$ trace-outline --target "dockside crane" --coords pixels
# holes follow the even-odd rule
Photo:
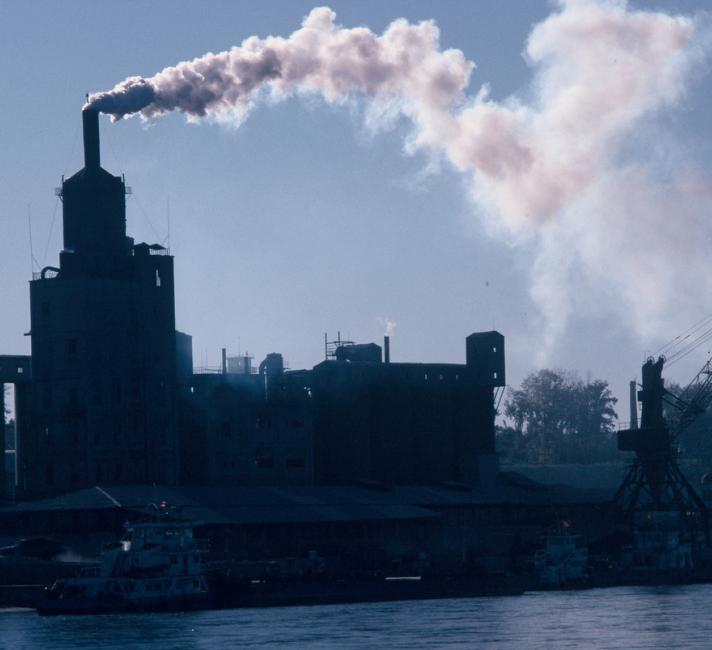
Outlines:
[[[640,427],[618,431],[618,450],[635,452],[634,460],[614,498],[616,506],[627,519],[633,522],[638,513],[642,514],[653,511],[678,512],[690,532],[698,531],[703,532],[708,543],[710,539],[708,511],[704,502],[681,471],[678,462],[678,443],[680,434],[712,403],[712,357],[708,360],[683,392],[684,398],[677,396],[665,389],[662,373],[666,357],[660,356],[656,359],[649,357],[642,368],[642,386],[637,396],[642,406]],[[677,409],[679,415],[668,423],[664,415],[663,403]]]

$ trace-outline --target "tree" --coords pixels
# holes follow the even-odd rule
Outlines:
[[[618,400],[612,395],[607,382],[599,379],[583,381],[574,373],[557,370],[544,369],[526,376],[519,390],[510,390],[503,410],[508,422],[499,432],[499,437],[505,457],[508,453],[512,459],[540,463],[593,462],[610,458],[615,448],[613,437],[617,415],[614,406]]]

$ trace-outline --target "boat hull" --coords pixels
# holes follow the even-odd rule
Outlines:
[[[58,599],[42,598],[37,605],[37,613],[44,616],[63,615],[82,615],[126,613],[176,612],[209,609],[212,605],[209,595],[205,593],[203,594],[171,598],[142,599],[141,601],[132,601],[120,598],[84,598]]]

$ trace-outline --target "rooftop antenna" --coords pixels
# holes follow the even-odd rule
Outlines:
[[[30,255],[31,267],[31,274],[33,274],[36,267],[40,267],[34,255],[33,248],[33,242],[31,220],[31,206],[28,202],[27,207],[28,230],[29,236]]]

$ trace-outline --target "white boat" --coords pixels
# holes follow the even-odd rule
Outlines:
[[[537,551],[534,557],[534,566],[538,573],[540,583],[544,586],[551,587],[557,587],[574,586],[585,582],[588,577],[588,549],[584,536],[569,533],[569,522],[563,522],[556,530],[544,538],[544,548]]]
[[[177,520],[168,512],[151,521],[125,525],[125,533],[121,541],[107,545],[103,551],[101,565],[86,570],[76,577],[57,581],[46,588],[44,597],[37,607],[39,614],[69,614],[135,611],[176,611],[209,607],[208,585],[203,565],[203,556],[207,550],[207,542],[193,538],[194,522]]]

